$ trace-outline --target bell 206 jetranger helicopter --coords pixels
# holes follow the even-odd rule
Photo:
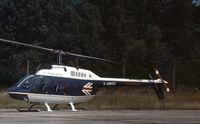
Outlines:
[[[61,51],[63,50],[56,50],[24,43],[4,39],[0,39],[0,41],[31,47],[48,51],[56,53],[58,56],[58,65],[52,65],[50,69],[42,69],[35,73],[36,74],[26,76],[21,79],[13,86],[7,89],[6,93],[12,98],[19,100],[23,100],[32,103],[32,104],[28,110],[30,111],[34,105],[40,104],[44,104],[48,111],[52,111],[48,104],[51,103],[56,104],[54,108],[59,104],[68,104],[72,107],[72,111],[76,111],[74,104],[77,103],[84,102],[93,98],[98,90],[102,87],[110,87],[125,86],[148,85],[152,85],[156,91],[157,97],[161,100],[165,100],[165,90],[170,91],[166,84],[168,83],[160,77],[158,70],[154,70],[159,78],[155,80],[153,79],[135,79],[113,78],[104,78],[100,77],[91,71],[89,70],[67,66],[61,64],[62,59],[62,55],[69,55],[77,57],[82,57],[91,59],[95,59],[104,61],[113,62],[110,60],[77,54]]]

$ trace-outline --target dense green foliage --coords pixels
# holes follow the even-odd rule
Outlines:
[[[148,77],[148,73],[152,73],[153,67],[159,67],[164,76],[170,81],[172,81],[172,72],[175,59],[176,71],[176,82],[182,84],[193,86],[199,86],[200,76],[199,70],[200,68],[200,8],[193,6],[191,0],[0,0],[0,38],[8,39],[55,49],[61,49],[66,51],[105,58],[121,62],[125,59],[127,64],[126,77],[133,78]],[[26,74],[28,60],[30,63],[30,68],[31,74],[35,72],[40,64],[44,65],[49,64],[56,63],[56,55],[47,53],[47,52],[9,44],[1,42],[0,45],[0,85],[10,85],[20,77]],[[91,69],[101,76],[122,76],[122,65],[118,65],[96,61],[87,60],[83,59],[79,59],[79,64],[81,67]],[[72,65],[77,65],[74,57],[66,57],[63,64]]]

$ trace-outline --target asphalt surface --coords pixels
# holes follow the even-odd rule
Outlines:
[[[15,110],[7,109],[3,109],[5,110],[0,110],[0,124],[153,124],[187,124],[200,124],[200,110],[103,110],[89,111],[87,110],[74,112],[67,110],[63,110],[51,112],[19,112]]]

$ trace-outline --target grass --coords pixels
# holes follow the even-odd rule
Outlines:
[[[158,100],[156,95],[153,89],[151,88],[121,88],[119,89],[105,89],[101,90],[93,100],[85,103],[82,103],[81,106],[89,109],[94,109],[98,108],[103,109],[108,109],[112,108],[117,109],[162,109],[162,105],[160,101]],[[200,109],[200,92],[196,91],[189,90],[185,89],[187,90],[177,90],[176,93],[171,93],[173,92],[168,93],[165,102],[165,109]]]
[[[1,93],[0,96],[0,106],[1,110],[3,108],[22,108],[30,106],[29,105],[29,104],[23,101],[20,101],[9,98],[6,94]]]
[[[101,89],[97,94],[93,100],[83,103],[76,105],[76,108],[81,109],[90,109],[88,110],[97,109],[138,109],[136,110],[145,109],[162,109],[162,105],[160,101],[157,99],[156,94],[155,94],[153,89],[149,87],[145,88],[141,88],[135,87],[137,88],[130,88],[125,87],[121,88],[113,88]],[[200,92],[190,89],[185,89],[183,90],[177,90],[176,93],[168,93],[165,102],[165,109],[200,109]],[[27,108],[31,105],[30,104],[22,101],[19,101],[8,98],[5,94],[1,93],[0,96],[0,108]],[[61,108],[66,108],[66,105],[62,105],[58,107]],[[42,108],[44,109],[43,105]]]

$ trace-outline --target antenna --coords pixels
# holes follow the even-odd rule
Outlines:
[[[77,57],[76,59],[76,68],[78,71],[79,67],[79,61]]]
[[[125,78],[126,68],[126,59],[123,59],[123,78]]]
[[[26,75],[29,75],[30,67],[30,63],[28,59],[27,61],[27,66],[26,71]]]

